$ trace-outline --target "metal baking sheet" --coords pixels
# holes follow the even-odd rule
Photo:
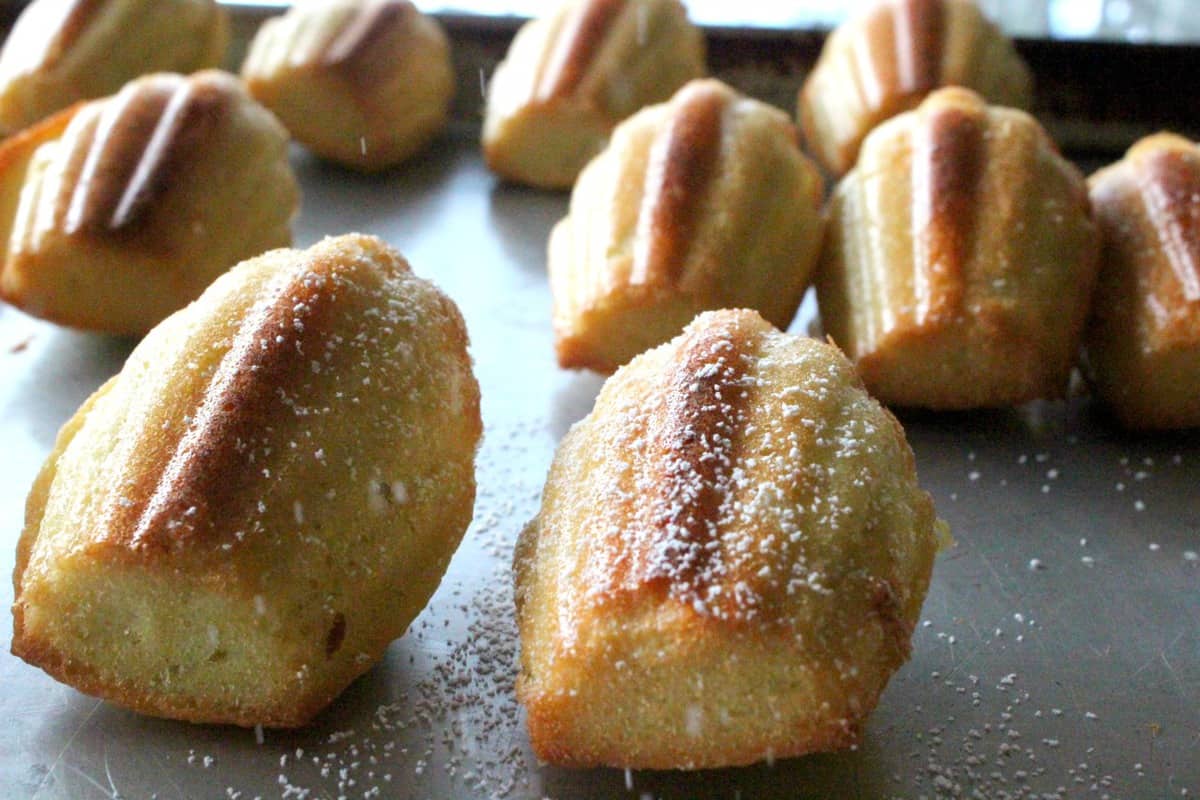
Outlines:
[[[556,441],[590,408],[602,380],[592,375],[560,371],[553,362],[544,246],[551,225],[565,213],[567,197],[500,184],[480,163],[473,126],[461,124],[418,161],[393,173],[365,178],[294,154],[305,197],[296,229],[299,246],[352,229],[377,234],[401,248],[419,273],[433,279],[462,306],[483,393],[486,437],[478,462],[479,497],[474,522],[437,595],[406,636],[307,730],[287,732],[199,726],[147,718],[80,694],[7,654],[12,617],[0,614],[0,797],[9,798],[569,798],[1158,798],[1200,796],[1200,440],[1196,433],[1135,436],[1120,433],[1083,397],[1005,412],[903,416],[923,480],[958,544],[939,558],[909,664],[893,679],[856,750],[731,770],[696,772],[573,771],[540,766],[531,755],[513,690],[517,647],[508,561],[515,536],[534,512]],[[87,395],[118,370],[135,342],[60,329],[3,306],[0,311],[0,573],[10,574],[27,491],[60,426]],[[810,299],[791,329],[804,333],[813,313]],[[11,604],[11,585],[4,581],[0,603]]]

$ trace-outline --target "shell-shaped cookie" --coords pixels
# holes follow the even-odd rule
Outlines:
[[[287,158],[287,134],[271,114],[247,96],[238,79],[223,72],[207,71],[188,77],[161,73],[136,80],[112,97],[75,106],[0,146],[0,241],[5,249],[0,275],[0,297],[34,315],[71,326],[121,334],[143,334],[163,318],[196,297],[216,277],[241,260],[291,242],[290,223],[298,202],[298,188]]]
[[[18,19],[0,52],[0,131],[10,134],[78,101],[101,97],[117,91],[128,81],[147,73],[163,71],[186,73],[221,65],[229,42],[228,15],[215,0],[33,0]]]
[[[1137,142],[1122,161],[1096,173],[1090,180],[1091,201],[1102,233],[1101,266],[1086,343],[1088,367],[1094,388],[1123,424],[1132,428],[1171,428],[1200,426],[1200,145],[1173,134],[1157,134]]]
[[[216,281],[202,297],[155,328],[134,351],[122,371],[92,396],[63,429],[29,496],[16,562],[13,652],[69,685],[144,713],[193,721],[286,727],[303,724],[380,657],[390,642],[401,635],[435,589],[473,513],[473,457],[481,431],[478,388],[469,362],[465,326],[455,305],[378,239],[351,235],[325,241],[306,251],[277,250],[241,264]]]
[[[917,485],[913,456],[898,422],[865,392],[846,359],[825,342],[779,333],[754,312],[726,310],[702,314],[673,341],[641,355],[606,381],[591,414],[568,432],[554,457],[539,513],[519,538],[514,564],[521,657],[517,693],[527,710],[531,741],[539,758],[558,765],[704,769],[850,746],[894,670],[904,663],[940,542],[932,501]]]
[[[941,409],[1006,406],[1064,394],[1076,358],[1095,279],[1099,243],[1082,174],[1062,157],[1037,122],[1023,111],[987,106],[976,93],[952,87],[935,92],[921,106],[882,125],[865,140],[859,163],[835,189],[828,214],[829,227],[816,282],[821,318],[826,330],[857,366],[870,392],[887,404]]]
[[[506,179],[547,188],[569,188],[586,163],[603,148],[614,125],[644,106],[666,100],[685,83],[704,74],[705,49],[702,34],[688,19],[680,0],[569,0],[545,17],[530,22],[519,31],[504,61],[498,66],[489,86],[482,140],[485,159],[492,170]]]
[[[257,33],[241,70],[250,93],[278,116],[295,139],[319,155],[350,167],[370,171],[394,166],[417,151],[445,126],[455,86],[448,41],[440,25],[406,0],[341,0],[300,4],[286,14],[267,21]]]
[[[829,37],[799,96],[799,119],[808,146],[827,170],[840,175],[854,166],[863,139],[878,123],[918,105],[931,91],[943,86],[962,86],[976,91],[993,104],[1029,109],[1032,103],[1032,74],[1000,29],[986,18],[972,0],[882,0],[837,28]]]
[[[608,148],[585,169],[573,191],[569,215],[554,228],[549,245],[549,265],[557,355],[560,365],[610,372],[642,351],[671,339],[701,310],[740,307],[755,308],[774,325],[786,329],[807,286],[821,246],[823,182],[815,165],[800,152],[794,127],[783,112],[738,94],[715,79],[690,82],[667,103],[645,109],[617,127]]]

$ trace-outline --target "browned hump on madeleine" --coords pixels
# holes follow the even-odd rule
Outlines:
[[[123,507],[116,505],[109,511],[109,541],[131,551],[148,554],[169,551],[198,540],[227,543],[238,536],[228,529],[232,520],[243,519],[266,468],[252,457],[274,417],[286,410],[280,398],[281,387],[296,386],[310,368],[310,358],[318,351],[340,288],[333,261],[322,253],[294,264],[268,285],[262,298],[251,307],[198,403],[188,426],[161,473],[141,475],[141,484],[130,488],[127,496],[150,499]]]
[[[698,210],[715,175],[720,153],[723,114],[730,101],[730,93],[715,81],[698,81],[684,88],[672,102],[673,110],[667,124],[658,133],[651,144],[643,196],[635,234],[635,250],[632,278],[635,283],[653,283],[674,284],[682,277],[684,258],[694,231]]]
[[[945,36],[945,0],[900,0],[892,4],[893,32],[895,45],[897,88],[904,93],[924,93],[938,86],[941,78],[941,66]]]
[[[75,45],[95,16],[111,0],[61,0],[64,6],[61,19],[61,24],[53,39],[44,59],[46,66],[53,66]]]
[[[986,145],[984,140],[985,108],[980,100],[964,92],[954,94],[952,101],[924,107],[912,134],[912,172],[915,317],[919,325],[929,319],[956,315],[961,309],[964,301],[966,264],[969,257],[981,182],[985,168]]]
[[[940,84],[941,64],[945,33],[945,13],[942,0],[885,0],[868,12],[856,39],[851,43],[864,99],[870,108],[880,109],[892,98],[926,93]]]
[[[1200,201],[1200,155],[1195,148],[1169,147],[1157,149],[1147,155],[1140,173],[1139,190],[1148,218],[1151,222],[1183,298],[1190,303],[1200,301]]]
[[[394,68],[395,62],[404,54],[388,43],[390,33],[407,30],[410,16],[416,13],[415,7],[407,0],[377,0],[357,7],[342,29],[331,42],[322,59],[322,66],[342,69],[352,76],[367,81]]]
[[[714,616],[729,616],[736,612],[734,592],[725,592],[726,573],[720,522],[721,507],[732,491],[751,394],[747,384],[747,366],[758,351],[759,328],[745,324],[739,315],[731,312],[707,318],[717,323],[686,330],[664,384],[660,410],[653,415],[647,429],[646,472],[650,495],[644,519],[648,532],[634,545],[642,551],[629,554],[633,584],[653,585],[680,602],[705,609]]]
[[[613,24],[626,5],[626,0],[585,0],[571,9],[568,13],[540,79],[536,97],[543,102],[559,97],[570,95],[577,89]]]
[[[232,81],[214,77],[217,73],[204,73],[190,78],[167,74],[155,75],[137,81],[106,101],[100,118],[89,141],[79,143],[88,151],[69,203],[64,227],[67,234],[82,232],[107,233],[135,230],[191,160],[203,152],[203,145],[228,112],[233,96]]]

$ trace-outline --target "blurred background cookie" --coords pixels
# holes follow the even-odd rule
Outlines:
[[[10,134],[78,101],[115,93],[128,81],[150,72],[189,72],[222,65],[230,38],[226,11],[215,0],[34,0],[23,12],[6,39],[0,55],[0,133]]]
[[[863,138],[878,124],[899,113],[916,107],[931,91],[943,86],[961,86],[973,89],[993,104],[1028,109],[1032,103],[1032,74],[1003,32],[985,17],[972,0],[882,0],[836,28],[826,40],[821,55],[800,92],[798,113],[807,146],[830,173],[843,174],[855,164]]]
[[[264,23],[252,43],[241,71],[250,93],[278,116],[294,138],[319,156],[356,169],[374,171],[397,165],[424,146],[444,127],[455,88],[448,41],[439,23],[404,0],[340,0],[297,4],[290,12]]]
[[[199,295],[213,279],[243,259],[291,243],[291,224],[300,195],[288,158],[286,132],[270,112],[250,98],[235,77],[217,70],[192,75],[154,74],[132,82],[116,95],[69,109],[0,145],[0,297],[30,314],[70,326],[116,334],[139,335]]]
[[[644,106],[666,100],[687,81],[705,74],[703,33],[689,21],[680,0],[570,0],[559,5],[554,11],[523,26],[488,85],[482,143],[487,166],[503,178],[545,188],[569,188],[582,168],[603,148],[614,125]]]
[[[1165,133],[1148,137],[1135,144],[1121,161],[1096,173],[1090,180],[1091,197],[1103,242],[1099,277],[1087,339],[1087,363],[1094,388],[1123,424],[1132,428],[1171,428],[1200,426],[1200,146],[1182,137]]]

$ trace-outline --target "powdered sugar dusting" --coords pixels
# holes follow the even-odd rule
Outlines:
[[[852,384],[846,364],[814,341],[776,345],[770,334],[733,315],[735,322],[706,314],[677,343],[658,354],[661,386],[622,393],[607,387],[592,423],[604,429],[594,437],[612,451],[605,456],[607,473],[595,475],[595,515],[604,534],[581,544],[592,554],[582,559],[588,595],[574,602],[603,602],[604,597],[648,584],[664,586],[671,597],[703,617],[768,624],[786,623],[790,599],[802,594],[831,595],[838,581],[830,569],[845,570],[824,544],[843,532],[857,536],[884,507],[909,508],[916,500],[904,474],[902,445],[886,415]],[[607,507],[602,497],[621,497],[623,503]]]

